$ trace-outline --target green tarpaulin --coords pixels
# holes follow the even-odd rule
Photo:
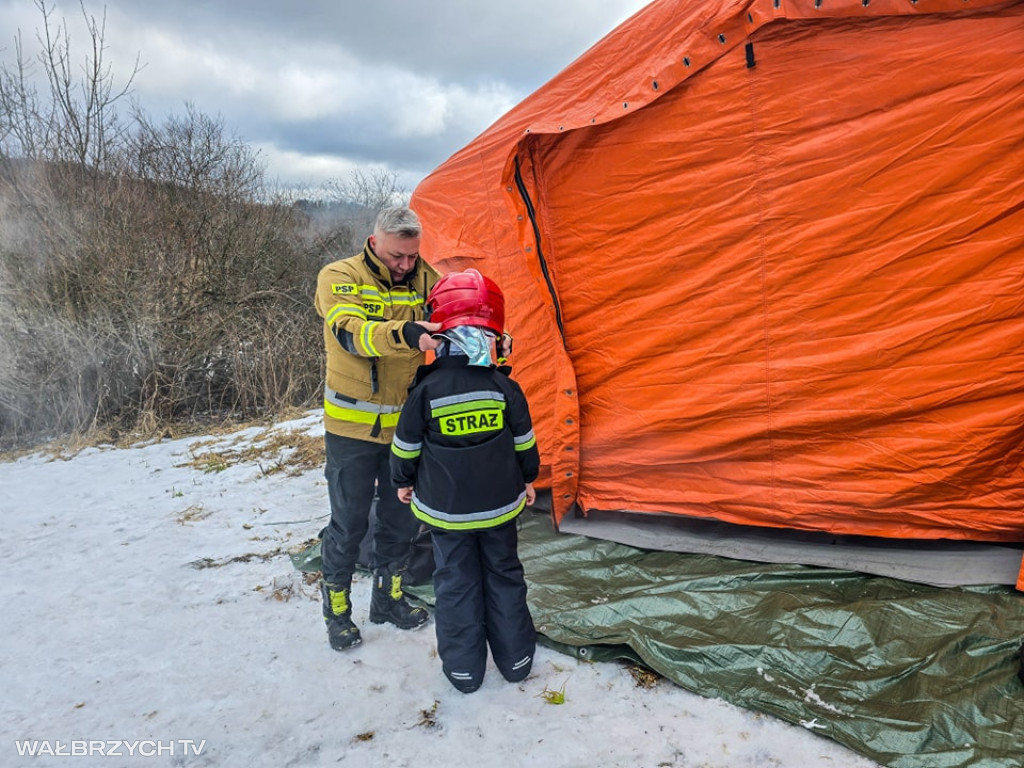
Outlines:
[[[611,542],[555,533],[546,514],[528,513],[521,517],[520,555],[529,581],[529,601],[538,630],[554,646],[583,657],[639,659],[644,665],[689,690],[799,724],[892,768],[1019,768],[1024,765],[1024,685],[1018,675],[1024,630],[1024,595],[1004,586],[939,588],[841,570],[809,566],[764,564],[711,556],[643,550]],[[420,593],[429,601],[429,587]]]

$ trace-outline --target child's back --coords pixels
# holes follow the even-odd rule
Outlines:
[[[476,690],[483,681],[488,647],[501,674],[512,683],[524,679],[531,669],[536,637],[526,599],[527,586],[518,556],[516,516],[535,499],[532,484],[539,471],[539,457],[526,398],[518,384],[492,365],[487,340],[501,332],[504,319],[503,298],[495,285],[474,270],[443,276],[428,299],[446,342],[431,365],[420,367],[396,428],[391,457],[392,480],[402,500],[409,500],[415,516],[431,527],[434,552],[435,623],[443,671],[455,688],[468,693]]]

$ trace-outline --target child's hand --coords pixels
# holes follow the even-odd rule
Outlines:
[[[526,483],[526,499],[527,505],[533,505],[536,499],[536,493],[532,483]]]
[[[413,493],[413,486],[397,488],[397,494],[398,498],[402,503],[407,504],[411,502]]]

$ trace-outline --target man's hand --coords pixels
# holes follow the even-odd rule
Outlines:
[[[441,323],[422,321],[417,321],[417,325],[425,329],[427,333],[422,334],[419,338],[418,342],[420,350],[424,352],[437,349],[441,344],[441,340],[434,338],[431,334],[441,330]]]
[[[532,483],[526,483],[526,501],[528,506],[532,506],[536,500],[536,493]],[[411,494],[411,488],[410,490],[410,496]]]
[[[496,347],[497,355],[500,362],[502,362],[511,355],[512,351],[513,338],[509,333],[505,332],[497,342]]]
[[[398,498],[402,503],[407,504],[411,503],[413,492],[413,486],[397,488],[397,494]]]

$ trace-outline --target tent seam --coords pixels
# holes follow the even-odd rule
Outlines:
[[[755,66],[747,64],[748,102],[750,113],[751,139],[751,154],[754,166],[753,175],[754,180],[755,206],[757,214],[757,247],[761,295],[761,313],[764,354],[765,395],[769,468],[769,487],[770,491],[769,508],[776,509],[776,464],[774,447],[773,408],[771,385],[771,355],[769,335],[767,288],[767,246],[764,214],[765,208],[764,175],[761,149],[759,143]]]

